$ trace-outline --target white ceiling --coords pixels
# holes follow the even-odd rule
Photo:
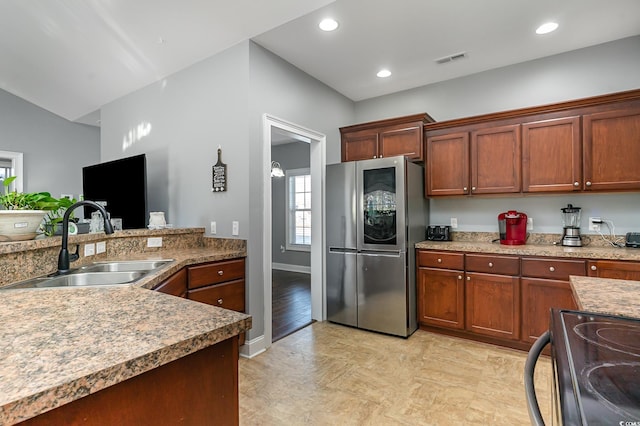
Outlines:
[[[0,0],[0,88],[70,120],[78,120],[109,102],[250,38],[351,99],[356,101],[516,63],[640,34],[640,0],[347,0],[276,0],[262,1],[240,0]],[[556,20],[561,26],[556,32],[542,36],[534,34],[536,26],[548,20]],[[333,16],[341,25],[332,33],[321,32],[316,25],[324,16]],[[441,65],[435,64],[434,59],[465,51],[467,58]],[[384,66],[394,73],[389,79],[379,79],[374,74]]]

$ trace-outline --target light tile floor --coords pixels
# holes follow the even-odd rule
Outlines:
[[[481,343],[440,335],[419,330],[407,339],[397,338],[324,322],[313,324],[273,344],[269,350],[251,359],[239,359],[240,425],[530,425],[525,402],[523,376],[526,353]],[[547,421],[550,409],[551,367],[549,357],[543,357],[536,368],[536,385],[540,403]]]

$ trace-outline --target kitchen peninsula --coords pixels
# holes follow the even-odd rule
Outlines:
[[[0,337],[0,424],[92,424],[157,424],[175,421],[194,424],[215,420],[227,424],[238,423],[238,385],[237,381],[238,335],[251,328],[251,316],[149,290],[188,265],[246,257],[245,241],[204,238],[202,228],[189,230],[125,231],[109,236],[94,234],[74,236],[69,242],[80,245],[106,240],[107,252],[98,256],[109,260],[130,259],[170,258],[175,260],[132,286],[93,288],[58,288],[27,290],[7,290],[0,292],[2,329]],[[33,263],[41,263],[41,275],[56,265],[48,253],[57,249],[55,238],[0,245],[0,267],[6,275],[19,257],[25,270],[30,270]],[[150,234],[164,237],[164,248],[142,247]],[[92,256],[80,260],[77,266],[101,258]],[[12,281],[31,277],[13,276]]]

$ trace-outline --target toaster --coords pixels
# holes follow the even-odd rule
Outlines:
[[[426,239],[430,241],[451,241],[451,227],[448,225],[431,225],[426,227]]]
[[[640,233],[634,232],[630,232],[626,234],[625,242],[625,246],[627,247],[636,248],[640,248]]]

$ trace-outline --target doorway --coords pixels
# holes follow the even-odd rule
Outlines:
[[[264,231],[263,250],[264,308],[264,341],[265,349],[269,347],[273,340],[273,291],[272,262],[274,250],[273,246],[272,223],[272,186],[270,173],[272,161],[279,161],[271,153],[273,140],[277,140],[281,135],[292,138],[294,143],[307,143],[309,148],[309,170],[311,181],[311,203],[312,207],[311,224],[311,238],[309,252],[311,315],[312,320],[322,321],[325,317],[324,290],[324,257],[323,253],[324,241],[324,175],[326,152],[326,135],[266,114],[263,117],[263,154],[265,165],[265,171],[263,209],[263,227]]]

